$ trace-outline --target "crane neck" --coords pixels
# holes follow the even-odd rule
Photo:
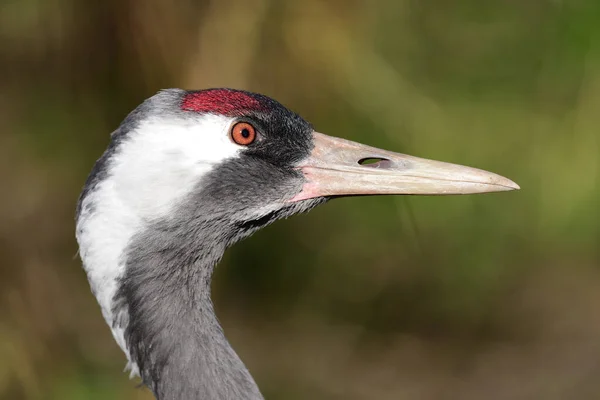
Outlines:
[[[128,322],[124,337],[132,360],[136,362],[142,379],[159,400],[199,399],[210,400],[225,399],[258,400],[263,399],[257,386],[244,364],[229,344],[215,314],[210,294],[210,286],[213,271],[227,247],[246,235],[240,235],[239,226],[229,224],[218,218],[196,218],[191,222],[187,220],[167,219],[154,223],[134,238],[126,252],[126,272],[114,303],[127,308]]]

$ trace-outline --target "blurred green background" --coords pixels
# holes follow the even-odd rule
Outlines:
[[[150,393],[122,373],[126,359],[112,339],[81,268],[74,236],[74,205],[87,174],[108,143],[110,133],[131,109],[161,88],[236,87],[268,94],[308,118],[319,131],[414,155],[480,167],[507,176],[522,186],[519,192],[457,197],[394,197],[337,199],[309,214],[276,223],[230,250],[216,272],[214,286],[216,307],[226,333],[268,399],[599,399],[600,387],[600,3],[596,0],[482,0],[284,1],[271,0],[167,1],[4,0],[0,5],[0,399],[151,399]]]

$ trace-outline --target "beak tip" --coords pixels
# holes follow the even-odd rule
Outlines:
[[[505,178],[503,179],[504,181],[503,182],[499,182],[499,184],[505,187],[507,191],[519,190],[521,189],[519,185],[515,182],[509,179]]]

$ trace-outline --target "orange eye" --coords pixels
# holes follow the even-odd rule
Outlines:
[[[250,144],[255,141],[256,135],[255,128],[251,124],[244,122],[237,122],[231,129],[231,137],[234,142],[240,145],[246,146]]]

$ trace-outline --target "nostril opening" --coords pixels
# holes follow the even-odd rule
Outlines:
[[[387,162],[387,159],[381,158],[364,158],[362,159],[361,159],[357,162],[361,165],[367,165],[376,163],[382,161],[386,160]]]
[[[391,161],[385,158],[371,157],[367,158],[359,159],[358,163],[359,165],[372,168],[385,168],[391,165]]]

